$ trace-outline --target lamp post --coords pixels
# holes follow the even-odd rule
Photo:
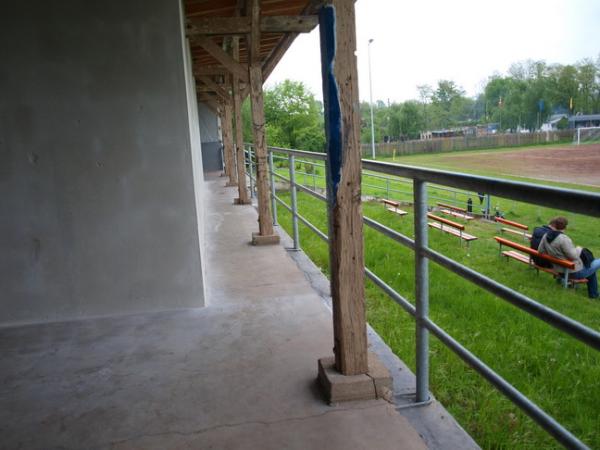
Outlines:
[[[372,155],[372,159],[375,159],[376,155],[375,154],[375,147],[374,124],[373,104],[372,91],[372,86],[371,63],[371,49],[370,51],[371,44],[375,39],[369,39],[368,44],[368,55],[369,73],[370,95],[370,107],[371,129],[371,137]]]

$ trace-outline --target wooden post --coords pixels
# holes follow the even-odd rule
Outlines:
[[[267,148],[265,134],[265,117],[264,112],[262,67],[260,57],[260,41],[261,37],[260,24],[260,0],[250,0],[251,22],[251,32],[248,45],[250,53],[249,64],[250,95],[253,126],[254,149],[256,154],[257,164],[257,174],[256,181],[258,197],[259,229],[258,235],[254,234],[252,242],[256,244],[274,244],[279,242],[278,236],[274,234],[272,217],[269,205],[270,193],[267,158]]]
[[[240,86],[239,77],[234,75],[232,79],[233,106],[235,122],[235,148],[237,168],[237,176],[239,197],[235,200],[237,204],[250,204],[246,183],[245,157],[244,154],[243,129],[242,115],[241,110],[242,106],[241,104],[242,100],[240,90]],[[239,61],[239,37],[233,37],[233,57],[235,61]]]
[[[224,104],[222,100],[218,102],[217,118],[218,120],[218,136],[221,143],[221,151],[223,171],[221,175],[223,177],[229,177],[229,169],[225,152],[225,132],[223,131],[224,121]]]
[[[361,153],[359,133],[360,127],[357,69],[355,52],[356,44],[354,0],[333,0],[330,5],[324,6],[319,13],[320,23],[322,67],[328,161],[327,168],[328,188],[331,289],[333,306],[335,367],[343,376],[368,373],[367,344],[364,295],[364,268],[361,196]]]
[[[224,101],[223,103],[222,126],[224,153],[226,172],[229,177],[229,181],[226,186],[237,186],[237,173],[235,163],[233,145],[232,109],[232,101]]]

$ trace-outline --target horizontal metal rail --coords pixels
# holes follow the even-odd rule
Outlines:
[[[416,315],[416,308],[406,299],[372,272],[372,271],[365,267],[365,273],[368,278],[375,284],[379,287],[393,300],[397,303],[408,313],[414,318]]]
[[[398,177],[410,178],[420,183],[429,182],[496,195],[522,201],[600,217],[600,194],[511,181],[429,169],[363,160],[363,167]],[[600,333],[498,282],[431,249],[423,241],[418,247],[414,240],[368,217],[363,217],[363,223],[369,227],[415,252],[423,258],[430,260],[531,315],[564,332],[595,349],[600,351]],[[365,276],[381,289],[394,301],[416,320],[418,328],[427,329],[471,367],[534,420],[551,435],[568,448],[587,448],[584,444],[553,418],[431,320],[426,313],[417,319],[419,309],[365,266]],[[274,198],[327,243],[328,236],[273,193]],[[277,177],[285,180],[293,186],[322,201],[328,201],[325,196],[295,182],[295,173],[291,170],[292,181],[272,171]],[[326,155],[285,149],[272,150],[289,154],[292,163],[295,155],[323,160]],[[427,376],[427,370],[417,368],[417,390],[419,390],[419,377]],[[420,362],[417,356],[417,364],[428,366],[427,359]],[[455,193],[464,194],[460,191],[450,191]],[[421,203],[427,198],[419,198]],[[370,187],[385,189],[379,186]],[[394,190],[387,187],[388,192]],[[431,188],[439,189],[436,185]]]
[[[460,357],[464,361],[493,385],[504,395],[524,411],[528,415],[547,431],[556,439],[568,448],[581,449],[587,449],[588,447],[536,404],[524,395],[489,367],[436,324],[426,317],[423,321],[424,326],[430,331],[443,343]]]
[[[363,216],[363,223],[374,229],[384,235],[388,237],[413,250],[415,249],[415,245],[414,240],[372,219]]]
[[[327,157],[326,153],[321,153],[305,151],[301,150],[289,149],[269,146],[267,150],[274,152],[278,152],[283,153],[287,155],[291,155],[301,157],[306,157],[323,161],[326,161]]]
[[[298,219],[302,222],[318,236],[324,241],[328,243],[329,239],[328,236],[320,230],[309,221],[298,213],[296,213]],[[277,202],[286,208],[289,212],[293,214],[293,210],[292,207],[285,203],[282,199],[275,195],[275,198]]]
[[[401,177],[395,177],[393,178],[366,171],[363,174],[363,179],[368,177],[376,179],[385,180],[387,185],[383,186],[375,185],[363,182],[363,186],[378,189],[384,190],[388,193],[396,193],[404,195],[411,195],[412,191],[404,191],[395,189],[390,186],[390,182],[401,184],[412,184],[411,180]],[[440,191],[448,192],[453,195],[449,198],[447,197],[433,196],[429,197],[436,200],[441,200],[453,203],[463,204],[464,202],[458,201],[457,196],[472,197],[476,192],[453,189],[440,185],[430,185],[430,188]],[[306,157],[315,158],[320,160],[322,153],[296,151],[285,149],[280,149],[281,152],[292,152],[293,155],[302,154]],[[296,174],[307,176],[313,178],[313,183],[315,179],[326,179],[326,176],[302,171],[296,171]],[[309,164],[315,167],[326,168],[325,164],[318,163],[302,159],[295,162],[299,164]],[[271,153],[274,159],[284,160],[287,162],[288,158]],[[316,153],[317,157],[314,156]]]
[[[453,187],[487,193],[512,199],[577,213],[600,217],[600,194],[578,190],[558,188],[530,183],[520,182],[466,174],[387,163],[369,160],[362,160],[363,168],[391,175],[440,184]]]
[[[474,284],[494,294],[498,297],[542,320],[550,325],[567,333],[584,343],[600,351],[600,333],[560,313],[537,302],[522,294],[443,255],[431,249],[428,248],[423,250],[426,257]]]

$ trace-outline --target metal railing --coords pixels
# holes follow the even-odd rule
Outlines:
[[[364,172],[362,186],[371,190],[378,198],[393,199],[406,199],[411,202],[412,196],[412,180],[382,175],[375,173]],[[434,190],[434,194],[427,197],[431,200],[437,202],[445,202],[463,208],[468,207],[468,199],[479,198],[481,217],[490,218],[493,213],[492,208],[492,196],[487,193],[481,193],[460,189],[455,189],[440,185],[429,185],[430,191]],[[301,178],[302,186],[312,186],[313,191],[321,190],[325,191],[324,186],[326,181],[325,172],[325,164],[312,162],[307,159],[295,159],[296,165],[305,166],[305,171],[299,169],[295,169],[296,179]],[[256,161],[254,152],[251,144],[247,144],[245,149],[246,165],[249,186],[252,196],[256,185]],[[287,157],[270,154],[273,159],[270,163],[272,165],[278,161],[285,160],[287,166]],[[397,186],[406,185],[407,189],[402,189]],[[323,175],[316,172],[322,169]],[[383,184],[372,184],[379,181]],[[311,167],[310,172],[306,167]]]
[[[484,192],[501,197],[598,217],[600,213],[600,194],[545,186],[472,175],[367,160],[363,160],[363,169],[391,176],[412,179],[414,210],[415,234],[414,240],[370,218],[363,217],[364,224],[413,251],[415,255],[415,306],[365,266],[365,276],[416,320],[416,404],[426,404],[429,400],[429,333],[431,333],[567,448],[588,449],[586,445],[532,401],[429,318],[429,260],[513,305],[595,349],[600,351],[600,333],[432,249],[428,245],[428,187],[429,183],[469,192]],[[325,242],[329,242],[329,237],[298,212],[297,191],[302,191],[323,202],[327,202],[327,197],[317,190],[317,184],[314,180],[312,189],[298,182],[296,166],[299,157],[304,164],[307,160],[326,161],[326,154],[288,149],[269,147],[269,170],[271,182],[271,194],[274,222],[277,223],[277,207],[278,203],[292,214],[293,248],[300,249],[298,226],[300,221]],[[289,185],[291,206],[278,196],[274,186],[276,178]],[[288,177],[276,172],[274,161],[287,159]],[[247,150],[250,183],[253,183],[253,153],[251,147]],[[320,175],[314,174],[313,168],[313,179]],[[325,163],[318,166],[325,168]]]

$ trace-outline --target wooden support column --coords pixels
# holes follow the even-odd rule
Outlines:
[[[239,77],[234,75],[232,79],[233,109],[235,122],[235,149],[237,169],[238,192],[239,196],[234,203],[238,204],[250,204],[249,194],[246,185],[246,175],[243,137],[242,106],[242,102]],[[239,61],[239,38],[235,36],[232,40],[233,44],[233,58],[236,62]]]
[[[224,152],[224,156],[226,172],[229,178],[227,186],[237,186],[237,173],[235,164],[234,151],[232,117],[232,100],[228,101],[224,101],[222,105],[222,129]]]
[[[320,22],[322,69],[328,161],[328,189],[331,291],[333,306],[335,368],[343,375],[367,374],[368,370],[367,345],[364,292],[363,229],[361,203],[361,186],[360,113],[356,56],[356,41],[354,0],[333,0],[330,5],[324,6],[319,14]]]
[[[257,164],[257,175],[256,179],[258,202],[259,224],[259,233],[253,233],[252,243],[256,245],[275,244],[279,243],[279,236],[274,233],[272,216],[270,209],[270,193],[267,158],[267,149],[265,133],[265,118],[264,111],[262,66],[260,58],[260,41],[261,37],[260,24],[260,0],[250,0],[251,28],[248,46],[250,51],[249,66],[249,73],[251,108],[252,113],[254,149],[256,154]]]

